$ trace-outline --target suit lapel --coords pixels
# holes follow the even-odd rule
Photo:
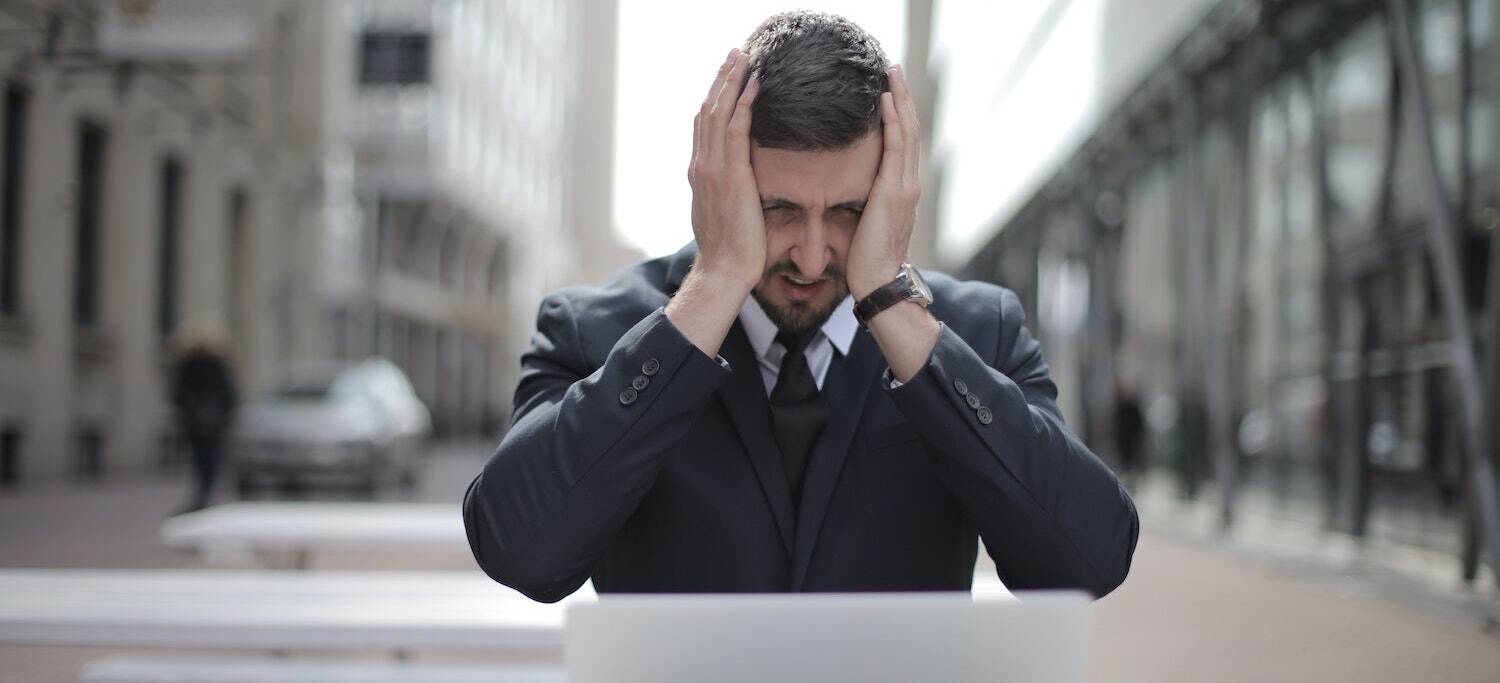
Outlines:
[[[879,370],[883,356],[873,338],[863,329],[856,333],[847,358],[835,354],[825,379],[822,391],[830,408],[830,420],[815,446],[807,467],[802,498],[798,511],[792,571],[792,591],[800,590],[835,486],[848,455],[853,437]]]
[[[731,365],[732,375],[717,392],[738,432],[764,492],[789,555],[793,552],[794,519],[788,481],[780,452],[774,440],[768,400],[758,363],[748,338],[738,320],[732,326],[719,352]]]

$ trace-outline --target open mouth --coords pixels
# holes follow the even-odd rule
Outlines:
[[[818,294],[826,284],[826,279],[816,279],[810,280],[791,275],[783,275],[782,279],[785,285],[789,298],[794,301],[806,300]]]

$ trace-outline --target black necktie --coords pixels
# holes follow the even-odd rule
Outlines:
[[[803,476],[813,446],[828,420],[828,409],[809,369],[804,350],[817,330],[798,336],[785,332],[778,333],[776,340],[786,348],[770,399],[775,440],[780,448],[791,488],[793,505],[799,501]]]

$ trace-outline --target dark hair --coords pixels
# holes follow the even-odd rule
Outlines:
[[[880,118],[879,97],[888,88],[887,59],[877,40],[851,21],[833,14],[805,11],[793,11],[770,16],[749,36],[743,50],[750,55],[750,73],[758,77],[761,87],[752,108],[751,138],[762,147],[807,151],[840,149],[851,145],[878,125]]]

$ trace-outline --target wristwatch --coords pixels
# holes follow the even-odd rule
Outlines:
[[[875,290],[855,304],[854,313],[861,326],[867,327],[870,319],[881,312],[903,301],[912,301],[925,307],[933,302],[931,291],[917,270],[908,263],[903,263],[900,272],[893,281]]]

